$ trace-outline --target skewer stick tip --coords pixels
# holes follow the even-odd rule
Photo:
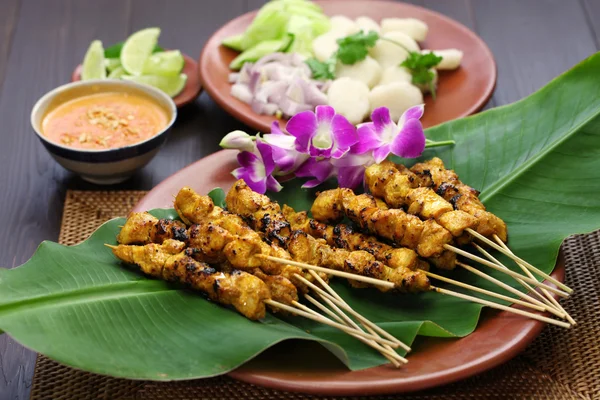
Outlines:
[[[573,293],[573,290],[561,282],[554,278],[548,274],[535,267],[526,261],[514,254],[510,249],[506,249],[500,246],[493,241],[482,235],[471,228],[466,228],[467,232],[490,246],[496,250],[501,252],[518,263],[522,264],[529,269],[552,283],[569,294]]]
[[[104,243],[106,244],[103,245],[114,250],[115,249],[119,246],[116,246]]]

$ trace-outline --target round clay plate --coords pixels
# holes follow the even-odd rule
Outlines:
[[[390,17],[413,17],[424,21],[429,27],[428,39],[420,45],[423,49],[437,49],[457,48],[464,52],[464,57],[460,68],[454,71],[441,71],[435,102],[429,95],[425,97],[426,110],[422,122],[426,128],[451,120],[471,115],[481,109],[492,95],[496,80],[496,66],[492,53],[486,45],[478,36],[463,25],[443,15],[424,8],[408,4],[374,0],[366,1],[331,0],[317,2],[327,15],[345,15],[351,18],[367,16],[377,21]],[[270,132],[270,126],[275,117],[256,114],[250,107],[230,94],[231,85],[228,81],[229,70],[228,66],[238,53],[221,45],[223,39],[232,35],[242,33],[254,18],[256,12],[250,12],[230,21],[216,32],[207,42],[200,56],[199,65],[200,78],[203,86],[215,102],[236,118],[253,128],[263,132]]]
[[[482,372],[509,360],[523,350],[541,331],[545,324],[537,321],[506,312],[485,309],[475,332],[461,339],[417,338],[408,357],[409,363],[399,369],[386,365],[358,371],[350,371],[319,344],[301,341],[289,341],[273,347],[229,374],[234,378],[254,384],[277,389],[329,396],[336,395],[342,396],[372,395],[415,391],[453,382]],[[135,207],[136,212],[160,208],[171,208],[174,197],[182,187],[189,186],[204,195],[217,186],[227,191],[235,181],[229,172],[238,166],[236,159],[237,151],[224,150],[206,157],[174,174],[153,189]],[[561,281],[564,279],[564,262],[561,256],[552,276]]]
[[[198,66],[195,60],[184,54],[183,55],[185,62],[182,72],[187,75],[187,81],[184,88],[173,100],[178,108],[179,108],[190,103],[196,99],[200,93],[202,87],[198,75]],[[72,74],[71,81],[73,82],[81,80],[81,71],[82,65],[80,64],[75,69]]]

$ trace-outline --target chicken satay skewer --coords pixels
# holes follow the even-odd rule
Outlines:
[[[494,297],[540,311],[546,311],[547,309],[543,303],[535,304],[506,296],[484,289],[445,277],[427,271],[423,271],[427,276],[464,288],[490,296]],[[291,261],[288,262],[299,267],[313,270],[314,271],[326,273],[332,275],[342,277],[351,280],[355,280],[356,274],[331,269],[313,265],[309,268],[306,263]],[[375,286],[379,286],[393,289],[395,284],[375,278],[365,277],[359,281]],[[501,282],[502,287],[516,294],[523,295],[523,293]],[[263,256],[274,262],[279,262],[283,263],[285,259],[280,259],[276,257]]]
[[[390,267],[394,269],[400,268],[428,270],[429,266],[426,262],[419,259],[417,253],[413,250],[405,247],[395,248],[378,240],[376,237],[354,231],[350,226],[343,224],[329,225],[318,221],[314,219],[308,218],[307,211],[297,212],[289,205],[283,205],[282,212],[291,225],[292,229],[297,230],[301,230],[314,237],[320,239],[324,239],[330,246],[353,251],[358,250],[366,251],[374,255],[377,260],[385,263]]]
[[[317,220],[327,220],[332,213],[336,215],[334,219],[339,219],[341,215],[345,215],[371,232],[400,244],[414,245],[416,241],[423,240],[422,236],[418,238],[418,232],[411,234],[408,227],[404,226],[407,222],[396,221],[395,217],[403,218],[407,216],[412,218],[415,223],[423,223],[417,217],[406,214],[401,209],[380,210],[376,205],[374,198],[368,195],[356,195],[349,189],[333,189],[319,194],[312,207],[313,214]],[[504,273],[515,278],[519,278],[535,286],[543,287],[566,298],[568,293],[526,277],[510,270],[505,270],[490,262],[442,241],[430,245],[433,247],[446,249]],[[407,242],[404,238],[409,233],[413,238]],[[432,235],[428,240],[435,241],[439,236]]]
[[[435,157],[426,162],[415,164],[410,170],[420,181],[420,186],[430,186],[434,188],[436,193],[448,201],[458,210],[464,211],[474,216],[479,220],[475,230],[484,236],[489,237],[496,233],[503,241],[507,241],[507,233],[506,224],[498,217],[487,211],[485,207],[478,197],[479,192],[460,181],[457,174],[454,171],[446,169],[441,159]]]
[[[519,283],[533,295],[534,295],[545,304],[548,311],[561,318],[565,318],[571,323],[572,319],[562,309],[562,307],[557,307],[546,297],[541,293],[534,289],[532,286],[520,279],[516,279],[518,283]],[[505,265],[480,246],[474,243],[473,244],[477,250],[485,256],[491,261],[495,263],[504,269],[509,269]],[[546,290],[542,288],[542,291],[547,293],[553,301],[554,299]],[[534,276],[530,274],[529,278],[535,279]],[[529,272],[526,268],[523,272]]]
[[[463,210],[484,220],[484,224],[480,223],[476,231],[472,229],[466,229],[470,234],[514,260],[517,264],[521,264],[533,272],[556,285],[568,293],[572,293],[574,291],[566,285],[540,270],[508,250],[488,239],[488,236],[493,237],[497,237],[501,242],[506,242],[506,226],[503,221],[493,214],[488,212],[478,196],[479,192],[460,181],[457,174],[452,170],[446,169],[442,160],[436,157],[426,162],[417,164],[412,167],[411,171],[422,176],[426,176],[425,180],[431,180],[431,183],[439,194],[445,198],[451,200],[458,210]]]
[[[408,214],[420,216],[423,220],[433,219],[446,229],[455,237],[461,237],[466,229],[476,227],[479,219],[472,215],[460,210],[455,210],[453,206],[429,187],[419,187],[417,176],[407,169],[388,161],[378,164],[374,164],[365,169],[365,184],[373,196],[383,199],[390,208],[399,208],[406,206]]]
[[[434,220],[423,221],[416,216],[407,213],[401,209],[387,209],[372,196],[364,194],[357,195],[350,189],[338,188],[320,192],[313,203],[311,210],[314,219],[326,223],[338,223],[345,216],[369,233],[389,240],[397,245],[408,248],[413,250],[439,268],[446,269],[451,269],[455,268],[456,254],[444,248],[445,244],[453,243],[453,235]]]
[[[278,205],[265,196],[251,191],[245,183],[241,182],[237,182],[231,189],[226,197],[226,201],[233,211],[247,218],[254,218],[254,221],[265,221],[266,209],[268,212],[269,220],[277,220],[280,227],[283,222],[290,225]],[[522,302],[528,307],[542,311],[546,310],[545,305],[537,300],[506,285],[478,271],[475,272],[489,280],[510,291],[520,297],[529,300],[532,304]],[[311,265],[321,265],[321,262],[312,262]],[[337,275],[347,277],[351,275],[339,274]],[[339,270],[338,265],[334,265],[335,270]],[[497,298],[499,295],[502,299],[502,295],[495,294]],[[298,264],[293,264],[300,267],[302,266]],[[476,290],[482,291],[482,289],[478,288]],[[269,229],[267,225],[264,229]],[[493,292],[487,291],[488,294]],[[460,286],[461,282],[457,282]]]
[[[200,227],[196,225],[189,228],[189,232],[178,232],[178,239],[183,239],[194,246],[198,246],[193,249],[189,249],[198,261],[213,261],[215,252],[222,252],[222,247],[231,241],[234,237],[218,227],[209,225]],[[125,225],[125,229],[120,232],[119,240],[123,242],[141,242],[145,244],[149,240],[163,241],[163,236],[157,236],[155,232],[169,232],[164,227],[171,226],[181,229],[178,221],[162,220],[156,219],[147,213],[135,213],[130,215]],[[278,275],[267,275],[257,268],[250,272],[266,283],[270,291],[273,300],[301,308],[297,302],[298,296],[295,286],[285,277]],[[207,259],[202,260],[202,255],[207,255]],[[322,283],[326,282],[315,274]],[[400,341],[393,339],[400,345]],[[396,359],[393,363],[399,363]]]
[[[361,248],[367,250],[372,249],[372,253],[381,261],[386,260],[387,255],[399,250],[407,250],[413,252],[407,248],[398,249],[394,249],[370,236],[359,233],[350,232],[350,228],[340,223],[334,227],[308,218],[306,212],[296,213],[290,206],[284,206],[283,211],[291,225],[293,229],[307,229],[310,233],[314,233],[320,237],[326,236],[329,244],[336,245],[341,245],[345,247],[352,247],[355,242],[362,242]],[[494,297],[504,300],[509,301],[540,311],[546,311],[546,305],[534,299],[529,299],[529,296],[512,288],[508,289],[520,297],[530,300],[529,302],[511,298],[494,292],[470,285],[422,270],[428,277],[433,278]],[[489,276],[484,274],[485,279]],[[402,259],[407,259],[405,255]],[[341,237],[342,232],[344,236]]]
[[[332,321],[322,316],[304,315],[303,311],[271,299],[267,285],[260,279],[243,271],[235,270],[230,273],[220,272],[207,264],[199,262],[186,255],[184,249],[185,243],[173,240],[167,240],[161,245],[153,243],[141,246],[129,245],[122,245],[114,246],[106,244],[118,258],[125,262],[137,265],[145,273],[151,276],[165,280],[182,282],[188,284],[191,288],[205,293],[214,301],[227,305],[231,305],[239,312],[246,317],[253,320],[262,319],[265,315],[264,303],[339,329],[349,334],[362,337],[370,341],[374,341],[394,347],[399,347],[395,342],[378,337],[374,337],[363,332]]]
[[[429,281],[427,277],[419,271],[404,269],[393,269],[375,259],[373,255],[364,251],[350,251],[334,248],[302,231],[293,231],[277,203],[273,202],[266,196],[252,191],[243,180],[238,180],[232,187],[225,199],[229,210],[243,217],[250,222],[250,225],[262,231],[266,237],[271,235],[273,231],[278,230],[278,238],[286,247],[293,259],[297,261],[309,262],[314,265],[323,265],[339,271],[348,271],[357,272],[366,276],[374,276],[393,282],[395,289],[409,291],[420,291],[428,289]],[[285,231],[281,228],[285,225]]]
[[[529,312],[489,301],[472,296],[442,288],[433,286],[430,286],[431,290],[439,293],[456,297],[491,307],[497,309],[510,312],[548,323],[566,328],[570,328],[571,324],[561,321],[557,321],[553,319]],[[308,270],[313,269],[320,272],[328,269],[308,264],[304,264],[303,268]],[[364,281],[365,277],[361,275],[354,274],[354,276],[348,279],[359,281]],[[388,287],[389,282],[382,280],[378,280],[379,282],[375,285],[380,285],[383,287]],[[330,270],[329,274],[333,275],[335,270]],[[281,259],[282,262],[287,262],[288,260]],[[370,279],[369,284],[374,284]]]

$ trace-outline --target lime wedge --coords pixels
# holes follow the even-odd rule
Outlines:
[[[85,55],[82,68],[81,77],[82,80],[98,79],[102,79],[106,78],[106,69],[104,59],[104,50],[101,41],[95,40],[90,45]]]
[[[119,67],[121,67],[121,63],[119,58],[105,58],[105,66],[107,70],[109,73],[113,71]]]
[[[153,86],[161,90],[171,97],[174,97],[182,91],[187,81],[187,75],[183,74],[173,76],[146,75],[136,76],[126,75],[121,77],[122,79]]]
[[[180,74],[184,65],[184,58],[179,50],[174,50],[170,51],[166,51],[153,54],[146,60],[143,71],[144,75],[154,75],[171,76]]]
[[[129,74],[137,76],[142,75],[145,63],[152,53],[153,50],[157,43],[160,32],[160,28],[148,28],[139,31],[133,34],[127,39],[122,48],[120,58],[122,65]]]
[[[119,66],[113,70],[108,74],[108,78],[111,79],[120,79],[122,76],[127,75],[127,71],[121,66]]]

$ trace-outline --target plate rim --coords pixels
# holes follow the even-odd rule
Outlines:
[[[268,123],[260,120],[266,116],[257,114],[253,112],[241,112],[236,109],[241,104],[249,106],[234,98],[229,94],[223,94],[217,88],[217,82],[206,78],[206,73],[211,67],[208,63],[206,54],[219,48],[221,42],[215,43],[222,32],[231,26],[235,26],[258,11],[257,9],[243,14],[227,22],[214,32],[205,43],[198,59],[198,75],[202,86],[211,99],[231,116],[252,128],[265,133],[270,131],[270,124],[274,121],[285,124],[288,120],[273,117]],[[482,91],[483,95],[469,108],[457,115],[452,119],[460,119],[474,114],[479,111],[490,101],[496,88],[498,75],[495,57],[487,44],[477,33],[458,21],[439,12],[417,5],[389,0],[313,0],[318,4],[338,2],[347,2],[359,3],[363,2],[388,4],[393,7],[399,5],[431,14],[460,30],[466,35],[472,37],[481,47],[485,56],[491,63],[490,78]],[[450,121],[449,120],[440,122],[441,123]]]
[[[382,395],[398,393],[407,393],[441,386],[468,378],[491,369],[508,361],[523,351],[541,332],[547,324],[543,322],[531,319],[513,321],[525,326],[521,329],[522,336],[517,340],[506,339],[502,348],[471,360],[465,365],[427,375],[421,379],[419,375],[394,379],[384,378],[376,383],[357,380],[336,382],[329,380],[307,380],[281,379],[268,372],[255,372],[244,370],[246,363],[225,374],[235,379],[259,386],[280,390],[323,396]],[[193,171],[202,163],[218,165],[220,159],[224,158],[225,162],[232,161],[238,152],[234,150],[221,150],[206,156],[175,172],[157,185],[150,191],[134,206],[133,211],[144,211],[150,208],[146,204],[152,196],[163,191],[172,181],[189,171]],[[483,323],[513,316],[515,314],[485,308],[481,310],[494,316],[487,318],[480,317],[477,327],[472,333],[462,338],[453,338],[447,339],[455,341],[464,339],[476,333]],[[558,255],[556,266],[551,273],[553,277],[564,283],[565,273],[564,255],[561,250]],[[363,371],[386,367],[378,366],[362,370],[354,371],[349,370],[343,371],[349,374],[359,374]],[[544,281],[548,284],[554,286],[551,282]],[[171,193],[167,194],[171,199]],[[541,315],[550,315],[546,313]]]

